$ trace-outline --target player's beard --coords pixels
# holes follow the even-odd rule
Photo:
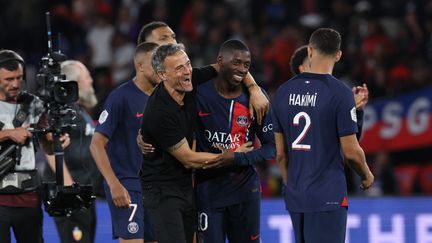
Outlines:
[[[92,87],[87,90],[79,92],[79,103],[86,108],[91,108],[95,107],[98,101],[97,100],[93,87]]]

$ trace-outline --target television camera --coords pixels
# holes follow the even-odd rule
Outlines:
[[[84,208],[89,208],[94,202],[95,198],[92,194],[92,186],[75,183],[71,186],[64,186],[63,167],[63,158],[64,154],[59,139],[61,134],[68,131],[75,126],[74,121],[76,117],[76,112],[70,105],[78,100],[78,85],[76,81],[66,80],[65,75],[61,73],[61,62],[66,60],[66,56],[59,52],[53,51],[51,37],[50,15],[47,11],[46,16],[48,43],[48,53],[40,60],[40,68],[36,77],[37,85],[37,90],[36,94],[40,99],[44,101],[47,123],[43,129],[37,130],[33,132],[52,133],[53,141],[53,149],[55,157],[55,170],[56,182],[43,182],[42,187],[42,198],[44,203],[45,209],[50,216],[68,216],[74,211]]]

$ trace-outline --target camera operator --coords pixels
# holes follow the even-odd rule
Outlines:
[[[24,75],[24,60],[16,52],[9,50],[0,50],[0,111],[0,155],[4,155],[7,149],[14,147],[13,152],[9,154],[0,160],[0,165],[12,164],[11,168],[7,170],[1,170],[0,177],[0,242],[7,243],[11,241],[10,228],[12,228],[18,243],[33,243],[43,242],[42,235],[42,213],[40,197],[37,192],[40,182],[37,176],[35,161],[35,151],[32,139],[32,133],[28,130],[30,125],[38,123],[43,111],[43,103],[36,97],[30,94],[22,92],[23,79]],[[49,136],[43,135],[40,140],[46,153],[52,153],[52,145],[49,141]],[[67,134],[60,137],[63,148],[68,145],[70,141]]]
[[[81,185],[93,184],[97,189],[97,185],[101,186],[102,178],[91,155],[89,148],[92,137],[95,127],[92,119],[88,113],[97,103],[97,99],[92,85],[93,81],[87,68],[81,62],[74,60],[69,60],[61,63],[61,72],[66,75],[66,80],[73,80],[78,82],[79,100],[71,106],[76,112],[77,116],[75,121],[76,125],[70,132],[71,145],[64,151],[64,164],[63,168],[64,174],[64,184],[69,187],[73,182],[77,182]],[[94,242],[96,225],[96,216],[95,203],[87,210],[81,210],[73,212],[70,217],[53,217],[62,243],[77,242]],[[54,179],[55,165],[55,160],[54,156],[47,156],[49,166],[51,170],[46,170],[44,174],[44,178]]]

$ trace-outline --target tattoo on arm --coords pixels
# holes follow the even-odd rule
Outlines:
[[[181,140],[176,144],[168,148],[168,152],[172,152],[179,148],[180,147],[185,143],[187,142],[186,138],[184,138]]]

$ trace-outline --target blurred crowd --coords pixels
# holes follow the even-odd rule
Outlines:
[[[55,49],[59,48],[70,58],[79,60],[90,67],[99,103],[92,115],[96,120],[106,95],[114,88],[134,76],[133,55],[139,30],[145,24],[154,20],[167,22],[177,35],[177,41],[185,44],[194,67],[215,62],[219,46],[225,39],[238,38],[248,44],[252,54],[251,72],[257,81],[271,95],[280,84],[291,77],[289,59],[296,48],[307,43],[307,38],[314,29],[325,26],[334,28],[342,34],[343,40],[342,45],[343,57],[335,67],[334,75],[352,85],[368,84],[371,98],[390,96],[432,85],[432,0],[382,0],[378,1],[354,0],[269,0],[265,1],[247,0],[83,0],[21,0],[2,3],[0,27],[4,32],[0,37],[0,47],[18,50],[29,62],[27,69],[27,83],[31,87],[38,67],[38,62],[47,50],[44,12],[49,10],[51,15]],[[374,195],[397,194],[402,190],[396,184],[391,161],[397,156],[384,152],[370,156],[374,162],[372,166],[380,176]],[[280,183],[276,166],[272,163],[258,165],[262,178],[264,198],[279,194]],[[354,178],[350,191],[357,192]],[[426,193],[420,189],[413,192]],[[431,155],[426,150],[422,154]]]

